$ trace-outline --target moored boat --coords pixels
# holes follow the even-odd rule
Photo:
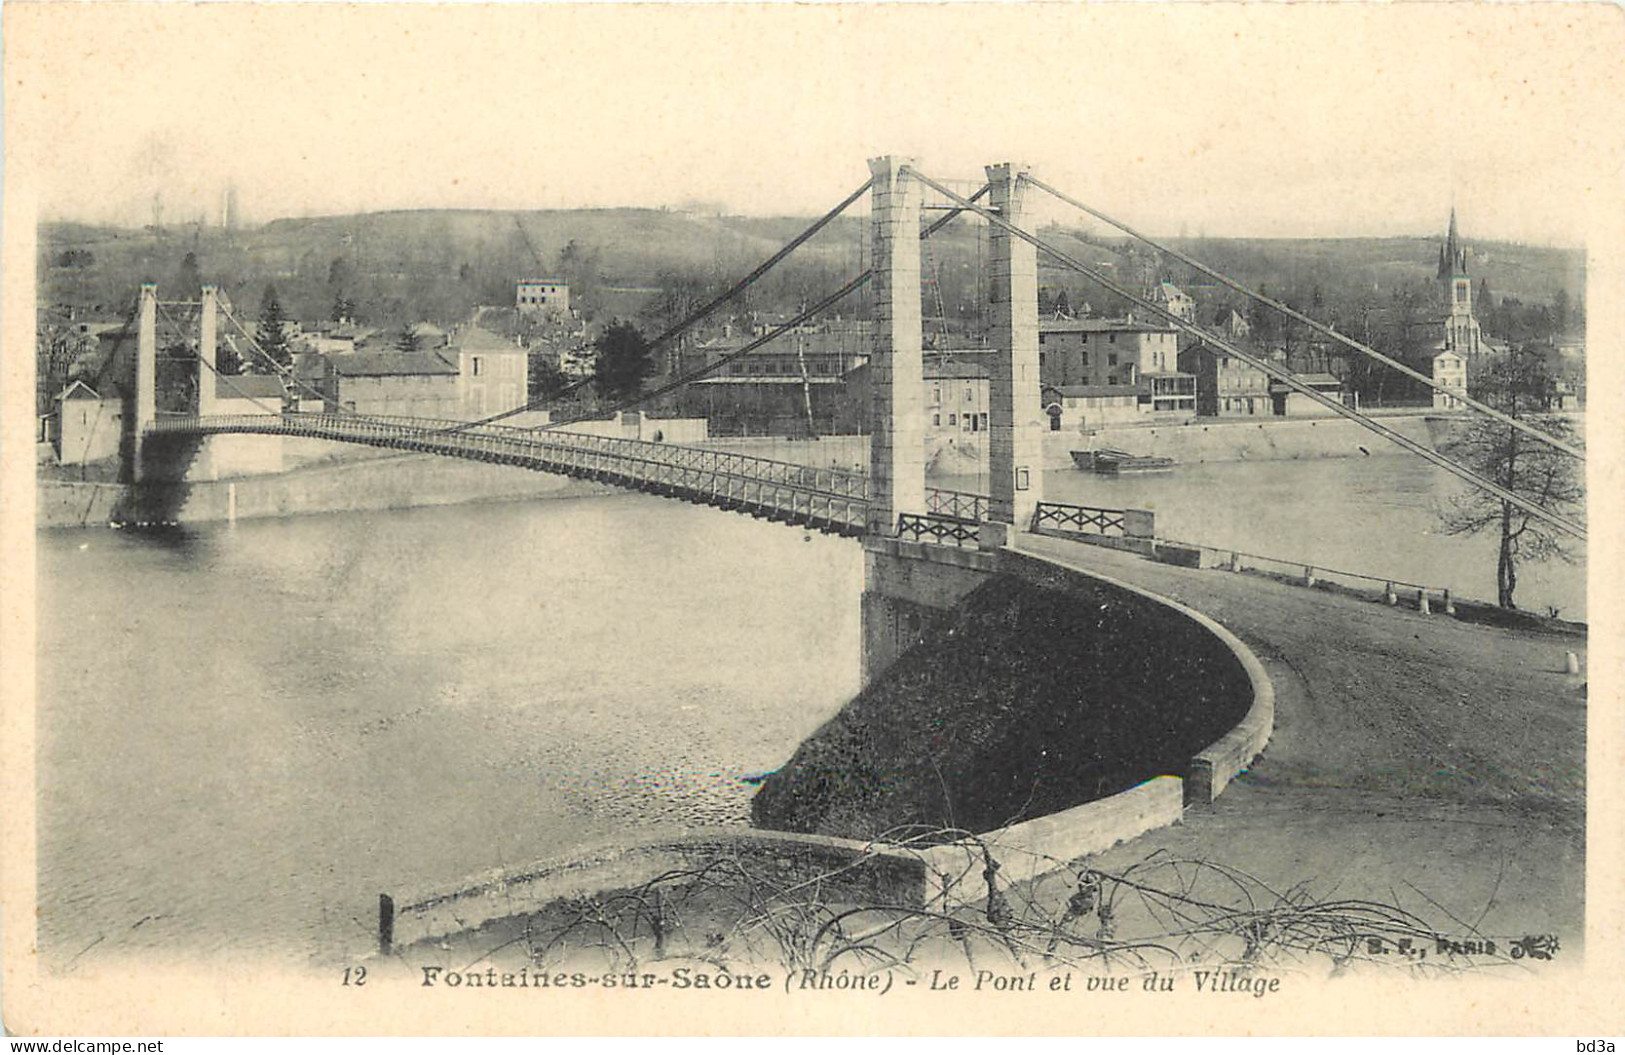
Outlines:
[[[1071,455],[1077,468],[1099,473],[1112,474],[1136,474],[1166,472],[1171,471],[1176,462],[1171,458],[1162,456],[1137,456],[1116,448],[1100,448],[1088,450],[1073,450]]]

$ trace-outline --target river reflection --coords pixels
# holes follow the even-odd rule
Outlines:
[[[858,689],[862,550],[854,543],[639,495],[255,521],[145,536],[103,530],[39,534],[39,863],[41,952],[55,965],[127,953],[225,956],[246,951],[280,959],[329,961],[369,942],[377,894],[442,886],[487,869],[554,855],[581,844],[667,824],[746,824],[752,786],[741,779],[774,768]]]

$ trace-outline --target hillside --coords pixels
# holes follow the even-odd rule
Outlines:
[[[566,278],[589,311],[600,287],[653,287],[677,274],[705,287],[744,273],[809,224],[809,217],[737,217],[623,208],[549,211],[429,210],[283,219],[242,231],[180,226],[157,232],[51,222],[40,227],[42,303],[74,303],[108,315],[129,302],[139,281],[157,281],[166,292],[198,280],[182,266],[188,252],[197,260],[196,276],[219,283],[239,305],[255,308],[266,283],[274,283],[286,308],[302,319],[325,318],[341,293],[376,323],[423,317],[446,324],[466,317],[473,304],[509,302],[514,278],[539,274]],[[1177,239],[1169,243],[1246,281],[1308,305],[1317,286],[1329,307],[1378,302],[1431,279],[1438,251],[1434,237],[1367,239]],[[841,217],[770,276],[753,296],[753,307],[783,308],[837,285],[869,262],[861,217]],[[1583,293],[1584,251],[1489,242],[1472,244],[1472,267],[1497,295],[1544,303],[1562,288],[1575,300]],[[975,265],[982,250],[982,230],[961,221],[932,238],[924,257],[928,312],[939,290],[948,314],[974,315],[981,292]],[[1047,227],[1045,236],[1135,287],[1153,262],[1147,253],[1126,254],[1124,240]],[[1123,308],[1087,280],[1047,261],[1041,263],[1040,284],[1103,311]],[[1231,301],[1175,263],[1161,272],[1214,304]]]

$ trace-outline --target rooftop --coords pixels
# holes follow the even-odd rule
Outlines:
[[[377,352],[360,352],[331,358],[336,374],[347,377],[419,376],[456,376],[459,371],[457,367],[435,352],[414,352],[381,351]]]
[[[1086,398],[1112,396],[1132,399],[1137,398],[1137,391],[1134,386],[1120,385],[1045,385],[1042,390],[1046,393],[1057,393],[1066,398]]]
[[[245,374],[233,376],[216,374],[215,379],[215,399],[234,399],[281,400],[284,391],[281,379],[277,376],[261,374]]]
[[[1176,333],[1175,327],[1136,321],[1107,319],[1041,319],[1039,323],[1040,334],[1067,332],[1098,333],[1102,332],[1121,333]]]

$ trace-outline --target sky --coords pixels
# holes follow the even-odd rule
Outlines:
[[[395,208],[542,208],[675,205],[698,198],[741,214],[812,215],[830,206],[867,178],[866,158],[886,153],[916,156],[924,172],[974,185],[984,163],[1025,160],[1043,180],[1153,233],[1254,237],[1437,234],[1454,204],[1467,237],[1580,245],[1620,195],[1619,71],[1625,14],[1608,6],[1449,4],[1419,5],[676,5],[331,6],[247,4],[43,5],[5,4],[8,189],[32,194],[42,217],[128,224],[150,222],[157,195],[166,221],[219,218],[224,188],[233,183],[246,220]],[[1064,207],[1042,207],[1033,221],[1075,219]]]

